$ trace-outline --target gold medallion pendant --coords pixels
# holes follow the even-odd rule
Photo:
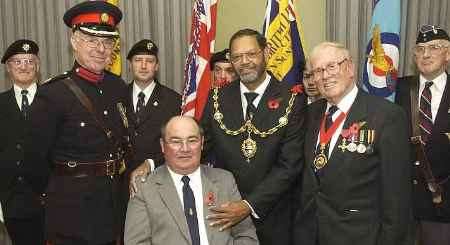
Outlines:
[[[256,141],[255,141],[249,136],[248,138],[243,141],[241,146],[241,150],[244,156],[247,160],[248,163],[251,157],[252,158],[256,155],[257,147]]]
[[[318,170],[324,167],[327,163],[327,158],[325,154],[323,153],[319,153],[319,154],[315,156],[313,163],[315,168]]]

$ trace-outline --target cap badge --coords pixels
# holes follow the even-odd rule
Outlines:
[[[30,45],[28,43],[24,43],[26,44],[23,44],[22,49],[26,52],[28,52],[30,49]]]
[[[147,45],[147,49],[150,50],[153,48],[153,44],[150,42],[148,42]]]
[[[100,17],[101,18],[101,22],[106,23],[107,23],[109,19],[109,15],[106,13],[102,13]]]

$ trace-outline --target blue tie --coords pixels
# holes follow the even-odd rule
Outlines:
[[[184,182],[183,188],[183,192],[184,210],[192,242],[192,245],[200,245],[200,240],[198,223],[196,210],[195,205],[195,198],[192,190],[189,185],[190,178],[187,176],[183,176],[182,179],[183,184]]]

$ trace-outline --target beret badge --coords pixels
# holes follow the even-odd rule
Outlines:
[[[28,52],[30,49],[30,45],[27,43],[26,43],[22,45],[22,49],[26,52]]]

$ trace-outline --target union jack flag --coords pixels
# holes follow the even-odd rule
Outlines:
[[[217,4],[218,0],[195,0],[193,6],[192,21],[189,50],[186,60],[184,73],[185,85],[183,96],[182,114],[196,117],[196,119],[200,119],[202,113],[207,100],[209,91],[211,84],[211,72],[209,68],[209,62],[211,54],[214,50],[214,46],[216,29]]]

